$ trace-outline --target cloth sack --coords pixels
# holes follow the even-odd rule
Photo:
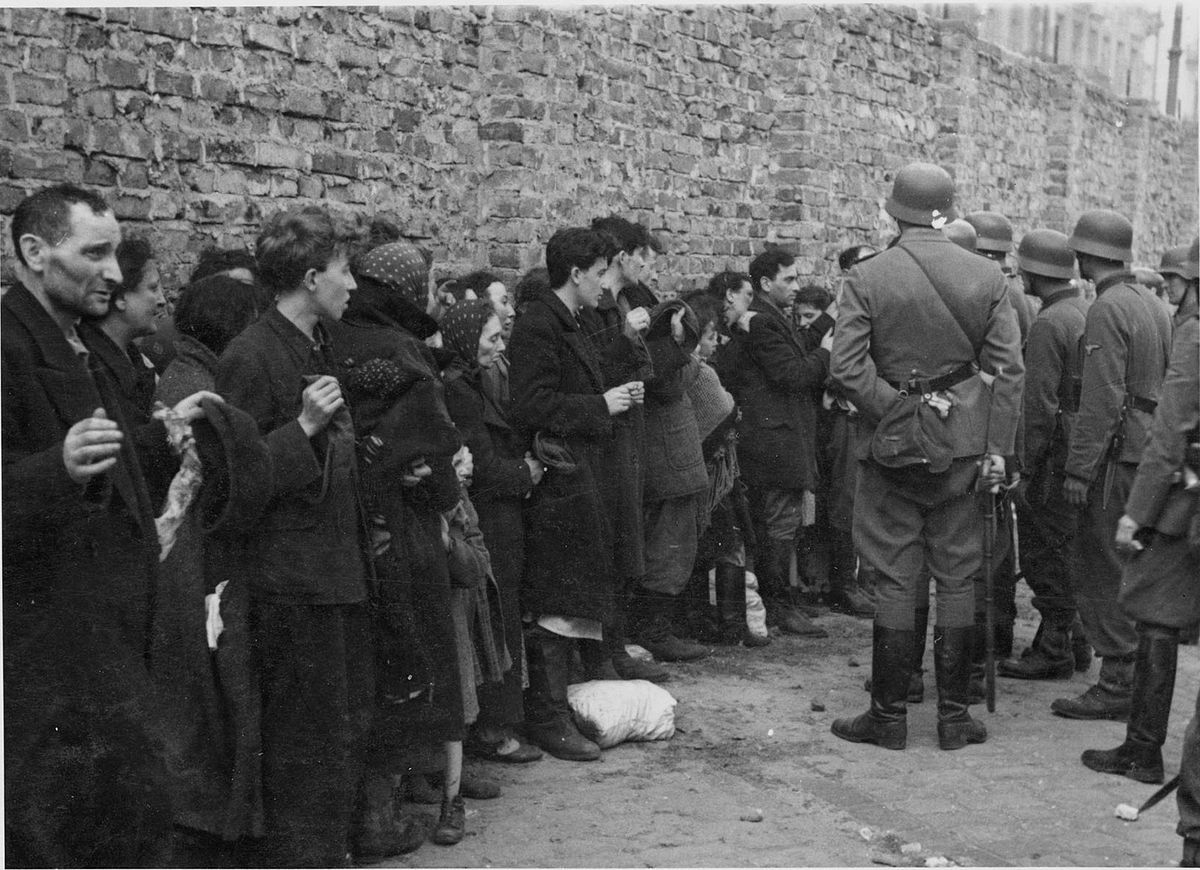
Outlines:
[[[746,571],[746,620],[749,633],[756,637],[769,637],[769,632],[765,620],[766,616],[765,607],[759,594],[757,577],[752,572]]]
[[[935,410],[923,401],[921,395],[911,394],[898,399],[884,415],[877,426],[871,440],[870,451],[873,461],[886,468],[895,469],[923,466],[929,473],[940,474],[948,470],[954,457],[946,426]]]
[[[648,741],[670,739],[674,734],[674,709],[677,701],[664,689],[646,680],[595,680],[568,686],[568,701],[580,732],[602,748],[610,748],[626,741]]]

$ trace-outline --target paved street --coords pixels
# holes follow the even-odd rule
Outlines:
[[[868,866],[874,861],[922,866],[942,858],[962,865],[1109,866],[1162,866],[1177,863],[1180,850],[1173,795],[1133,824],[1113,816],[1117,803],[1140,804],[1155,787],[1093,773],[1077,761],[1083,748],[1115,746],[1123,738],[1123,723],[1066,721],[1049,714],[1051,700],[1086,687],[1085,674],[1066,682],[1030,683],[1001,679],[996,714],[973,708],[992,735],[986,744],[946,753],[936,747],[933,673],[926,674],[927,701],[909,709],[909,748],[902,753],[846,743],[828,733],[831,719],[866,709],[862,681],[870,669],[870,623],[832,614],[820,620],[831,632],[828,641],[783,639],[762,650],[720,649],[707,661],[674,667],[679,733],[669,742],[621,745],[589,765],[548,759],[521,769],[490,765],[486,772],[506,787],[500,801],[468,801],[468,833],[462,844],[448,849],[428,844],[393,866]],[[1166,760],[1168,776],[1178,770],[1181,736],[1200,684],[1200,658],[1195,647],[1183,647]],[[1027,598],[1021,604],[1017,646],[1023,648],[1035,628]]]

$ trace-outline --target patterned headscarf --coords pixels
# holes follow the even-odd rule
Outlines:
[[[459,364],[469,370],[477,367],[480,337],[484,326],[490,318],[496,316],[494,307],[490,301],[485,299],[462,301],[451,308],[442,320],[440,325],[445,347],[457,355]]]
[[[404,299],[424,312],[426,306],[429,270],[424,257],[418,248],[410,242],[402,240],[377,247],[364,256],[358,268],[359,275],[372,279],[399,293]]]

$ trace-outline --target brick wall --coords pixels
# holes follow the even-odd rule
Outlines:
[[[886,241],[892,226],[880,207],[894,171],[913,158],[938,161],[956,176],[964,209],[991,208],[1010,215],[1019,233],[1038,224],[1066,230],[1082,209],[1115,207],[1135,219],[1138,262],[1150,263],[1164,246],[1189,241],[1197,227],[1197,131],[1089,87],[1067,68],[1023,60],[977,40],[959,23],[940,22],[903,6],[557,9],[508,7],[0,10],[0,213],[7,215],[27,192],[63,178],[103,189],[127,227],[153,231],[168,288],[178,287],[204,245],[252,244],[261,216],[285,205],[320,200],[345,213],[390,215],[432,250],[441,274],[489,264],[507,275],[536,264],[552,230],[612,211],[633,216],[662,231],[672,255],[661,264],[664,282],[691,286],[728,264],[742,269],[768,239],[796,249],[806,278],[832,274],[836,252],[850,243]]]

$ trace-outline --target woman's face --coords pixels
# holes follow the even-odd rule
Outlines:
[[[740,317],[748,311],[753,298],[753,289],[749,281],[744,281],[737,291],[727,291],[724,310],[726,324],[731,326],[737,322]]]
[[[509,292],[503,282],[495,282],[488,286],[488,296],[501,323],[502,338],[506,340],[510,337],[515,317],[515,312],[511,303]]]
[[[157,321],[166,314],[166,303],[161,289],[159,272],[155,263],[151,261],[146,266],[138,285],[115,303],[115,307],[121,318],[129,326],[131,337],[142,337],[154,334],[158,327]]]
[[[718,345],[718,334],[716,324],[710,321],[706,324],[698,342],[696,352],[698,357],[703,360],[709,359],[715,351]]]
[[[477,360],[481,368],[489,368],[494,365],[497,359],[504,349],[505,345],[501,333],[501,326],[499,318],[494,315],[487,320],[482,329],[479,340]]]

